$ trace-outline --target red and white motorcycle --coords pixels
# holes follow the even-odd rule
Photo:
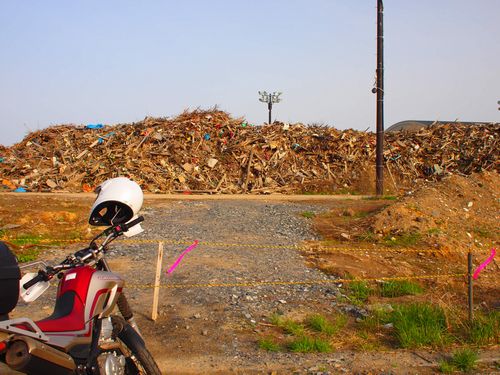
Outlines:
[[[124,281],[120,276],[112,272],[105,258],[109,243],[124,234],[129,236],[142,231],[139,224],[144,218],[135,216],[137,206],[115,223],[111,220],[103,220],[112,224],[90,242],[89,246],[70,255],[57,266],[45,266],[36,274],[27,274],[20,280],[20,271],[16,259],[6,245],[0,242],[0,360],[16,371],[34,375],[54,375],[65,374],[133,375],[138,374],[157,375],[162,373],[147,349],[134,320],[133,315],[123,291]],[[40,296],[49,286],[49,282],[56,275],[59,279],[55,307],[52,316],[35,322],[29,318],[9,319],[8,315],[16,306],[19,294],[24,301],[31,302]],[[105,199],[107,206],[103,209],[98,197],[94,206],[101,218],[118,218],[117,212],[122,210],[125,204]],[[112,314],[116,305],[121,316]],[[139,203],[142,207],[142,190]],[[128,206],[133,207],[129,200]]]

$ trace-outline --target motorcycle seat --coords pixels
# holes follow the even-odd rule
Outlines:
[[[74,291],[67,291],[56,299],[56,304],[53,313],[48,317],[42,320],[35,322],[43,332],[66,332],[71,331],[71,332],[83,330],[85,326],[84,311],[84,305],[77,295]]]

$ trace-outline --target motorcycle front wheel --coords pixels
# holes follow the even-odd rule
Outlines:
[[[125,375],[162,375],[153,357],[147,349],[143,340],[139,334],[122,318],[114,316],[112,318],[113,326],[113,330],[117,338],[123,343],[126,353],[122,353],[125,357],[126,362],[125,367]]]

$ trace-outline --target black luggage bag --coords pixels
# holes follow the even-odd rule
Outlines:
[[[21,277],[21,273],[16,258],[7,245],[0,241],[0,320],[8,319],[8,315],[16,306],[19,296],[19,281]]]

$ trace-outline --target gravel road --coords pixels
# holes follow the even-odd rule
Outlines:
[[[319,213],[328,209],[329,203],[320,202],[204,201],[179,201],[149,206],[145,211],[144,233],[135,239],[158,239],[190,241],[199,240],[201,245],[187,255],[171,276],[163,278],[162,284],[225,284],[229,283],[324,280],[330,278],[319,271],[307,267],[304,260],[295,246],[305,240],[318,239],[311,227],[311,220],[300,215],[305,212]],[[272,313],[299,314],[303,312],[333,311],[332,303],[338,291],[335,283],[320,285],[262,285],[246,287],[217,287],[161,289],[160,319],[154,324],[145,319],[150,316],[151,290],[133,290],[129,293],[135,305],[145,305],[141,316],[146,335],[155,334],[157,339],[150,345],[161,366],[173,368],[178,372],[188,372],[203,368],[214,371],[231,371],[236,369],[257,370],[272,369],[277,357],[294,366],[302,361],[300,357],[284,353],[271,355],[256,348],[261,324],[267,322]],[[152,284],[156,254],[156,244],[115,246],[115,258],[133,259],[129,269],[122,266],[120,271],[130,284]],[[176,259],[186,246],[166,244],[163,270]],[[213,243],[235,244],[229,247],[213,245]],[[268,248],[262,245],[274,245],[278,248]],[[143,261],[140,271],[136,267]]]

